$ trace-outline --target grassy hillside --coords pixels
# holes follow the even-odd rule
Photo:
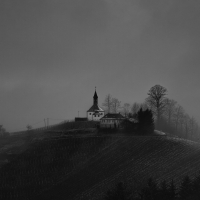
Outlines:
[[[93,127],[95,127],[96,123],[97,122],[88,121],[84,122],[67,122],[60,124],[54,125],[52,126],[35,129],[28,131],[15,132],[10,135],[12,136],[4,137],[0,137],[0,168],[5,164],[11,161],[12,160],[24,151],[29,148],[30,144],[34,141],[39,141],[43,139],[44,138],[53,137],[57,137],[61,135],[79,134],[81,133],[85,134],[90,132],[92,135],[97,130]]]
[[[112,135],[108,136],[104,135],[100,136],[96,135],[91,136],[77,135],[75,136],[64,136],[48,138],[34,141],[27,150],[22,153],[11,162],[3,166],[0,172],[0,199],[80,199],[101,199],[107,189],[113,187],[118,181],[123,181],[136,188],[140,188],[150,176],[158,180],[164,179],[169,180],[173,179],[177,185],[181,179],[186,173],[192,177],[199,173],[200,166],[200,144],[186,140],[164,136],[123,136]]]

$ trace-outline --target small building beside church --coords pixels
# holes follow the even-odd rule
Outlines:
[[[95,88],[95,92],[93,98],[93,105],[91,107],[87,112],[87,117],[88,121],[98,121],[103,117],[104,117],[105,112],[100,106],[99,108],[98,101],[98,96]]]
[[[80,122],[87,121],[87,117],[75,117],[75,122]]]
[[[119,113],[109,113],[107,114],[103,117],[100,119],[100,128],[120,128],[121,126],[122,121],[125,120],[125,117],[123,116]]]

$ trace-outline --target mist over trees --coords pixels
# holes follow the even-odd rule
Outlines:
[[[195,117],[190,117],[186,112],[182,106],[181,106],[176,102],[170,109],[166,109],[166,112],[162,117],[160,128],[164,130],[175,134],[182,137],[189,139],[195,139],[199,138],[199,128],[198,124],[194,118]],[[176,101],[172,100],[170,100],[174,102]],[[170,111],[170,115],[169,117],[169,113]]]
[[[175,111],[175,107],[177,103],[177,102],[171,99],[166,98],[166,103],[165,110],[164,114],[166,118],[168,124],[171,124],[172,119]]]
[[[118,113],[118,111],[121,105],[121,102],[116,98],[112,98],[112,104],[111,108],[113,112],[114,113]]]
[[[113,99],[111,95],[112,94],[108,94],[105,98],[105,99],[102,105],[105,109],[106,112],[109,113],[111,112],[111,109],[113,104],[112,99]]]
[[[131,108],[131,114],[134,116],[136,116],[137,113],[141,107],[141,105],[140,104],[135,102],[135,104],[134,102]]]
[[[150,110],[151,109],[154,115],[154,118],[156,122],[156,128],[165,132],[167,132],[173,134],[189,139],[198,139],[199,137],[199,128],[198,124],[194,118],[195,117],[190,117],[188,113],[186,113],[186,112],[182,106],[177,103],[177,101],[170,99],[166,97],[167,93],[167,89],[159,85],[155,85],[150,89],[148,93],[148,97],[146,99],[146,103]]]
[[[108,113],[118,113],[119,109],[121,105],[121,100],[120,102],[117,98],[113,98],[111,94],[108,94],[105,98],[103,103],[102,105],[104,108],[107,114]]]
[[[125,117],[129,118],[133,118],[137,120],[138,112],[142,107],[143,112],[148,109],[152,112],[155,124],[155,129],[157,129],[167,133],[179,136],[184,138],[189,139],[195,140],[200,139],[200,132],[199,126],[196,120],[186,112],[182,106],[178,104],[176,100],[168,98],[167,95],[168,90],[164,86],[158,85],[151,87],[147,94],[147,97],[143,103],[134,102],[133,104],[127,103],[122,104],[117,98],[113,98],[110,94],[107,95],[102,105],[104,106],[106,113],[111,113],[109,112],[116,113],[121,112]]]
[[[167,93],[167,89],[159,85],[155,85],[150,89],[148,93],[148,97],[146,98],[146,102],[148,106],[152,111],[157,120],[157,127],[159,127],[159,125],[161,117],[165,111],[166,103],[166,97],[165,97]]]
[[[128,117],[131,109],[131,105],[128,103],[124,103],[123,110],[123,114],[124,112],[125,117]]]
[[[32,126],[31,125],[27,125],[26,127],[29,132],[32,128]]]
[[[0,125],[0,136],[9,136],[9,134],[3,126],[4,125]]]

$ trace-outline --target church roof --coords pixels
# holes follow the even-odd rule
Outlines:
[[[95,91],[93,98],[95,99],[99,99],[98,98],[96,91],[96,88]]]
[[[101,108],[96,104],[95,104],[86,112],[90,112],[101,111],[105,111]]]
[[[110,118],[119,119],[124,119],[126,118],[119,113],[109,113],[107,114],[103,117],[100,119],[106,119]]]

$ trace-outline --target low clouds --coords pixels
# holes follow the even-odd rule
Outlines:
[[[8,113],[0,118],[7,129],[13,130],[17,127],[25,127],[29,120],[37,119],[41,116],[55,115],[64,118],[74,117],[78,105],[84,115],[91,99],[89,95],[96,85],[99,89],[100,94],[104,95],[111,93],[124,101],[142,101],[145,97],[147,90],[153,85],[158,83],[168,88],[172,96],[179,92],[176,97],[177,101],[186,95],[182,86],[187,78],[194,80],[189,87],[191,91],[198,87],[198,67],[200,62],[198,54],[200,45],[199,33],[200,5],[199,1],[173,0],[135,0],[84,0],[46,0],[42,1],[20,0],[1,0],[0,5],[0,24],[3,28],[0,34],[0,64],[1,68],[0,81],[1,98],[5,102],[1,108],[1,113]],[[188,113],[191,108],[187,99],[183,107],[187,106]],[[31,105],[31,109],[27,109],[26,105]],[[20,123],[16,120],[20,114]],[[196,73],[191,73],[192,69]]]

